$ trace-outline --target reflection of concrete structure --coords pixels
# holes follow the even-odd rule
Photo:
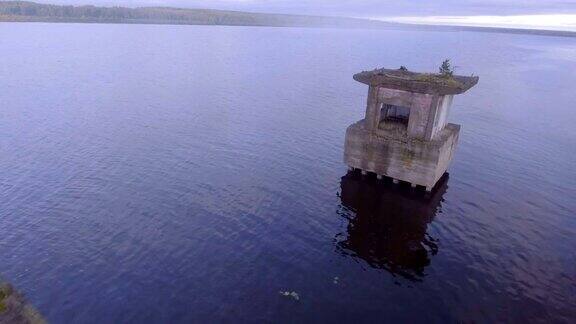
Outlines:
[[[341,201],[343,206],[350,210],[347,233],[341,234],[345,237],[338,243],[338,247],[345,253],[362,259],[374,268],[384,269],[393,274],[412,280],[417,280],[424,275],[424,268],[430,264],[430,256],[437,253],[438,247],[434,238],[427,234],[427,227],[433,220],[441,204],[443,195],[447,189],[448,174],[443,175],[432,193],[426,193],[413,191],[408,188],[379,183],[376,179],[362,177],[358,172],[350,172],[341,180]]]
[[[344,160],[349,167],[375,173],[380,177],[385,176],[393,178],[395,182],[400,180],[425,187],[430,192],[438,180],[446,171],[451,160],[458,141],[460,126],[447,123],[447,118],[454,95],[465,92],[478,82],[478,77],[464,77],[460,76],[448,77],[432,74],[424,74],[398,70],[381,69],[372,71],[359,73],[354,76],[355,80],[369,85],[369,89],[365,119],[359,121],[348,128],[346,134]]]

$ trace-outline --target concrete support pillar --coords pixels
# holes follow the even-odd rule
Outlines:
[[[433,138],[434,130],[434,126],[436,119],[436,115],[438,111],[438,107],[441,103],[444,97],[440,96],[434,96],[430,105],[428,108],[428,114],[425,131],[424,138],[425,140],[429,141]]]
[[[365,120],[365,125],[366,129],[372,131],[377,129],[380,119],[380,108],[378,102],[378,87],[374,86],[369,87],[368,95],[366,111]]]

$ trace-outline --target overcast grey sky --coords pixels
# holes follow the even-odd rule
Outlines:
[[[170,6],[192,8],[206,8],[266,12],[364,17],[405,16],[433,16],[456,15],[515,15],[538,14],[576,14],[576,0],[35,0],[41,2],[59,4],[89,4],[107,6]]]

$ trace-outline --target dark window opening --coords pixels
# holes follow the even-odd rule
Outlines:
[[[406,107],[384,104],[381,110],[381,121],[386,122],[391,122],[405,124],[407,125],[408,123],[410,113],[410,109]]]

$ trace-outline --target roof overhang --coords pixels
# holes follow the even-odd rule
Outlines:
[[[452,95],[464,93],[478,83],[480,77],[474,76],[469,77],[456,75],[447,77],[439,74],[427,73],[420,73],[397,69],[377,69],[372,71],[364,71],[353,76],[354,80],[368,85],[417,93],[439,95]]]

